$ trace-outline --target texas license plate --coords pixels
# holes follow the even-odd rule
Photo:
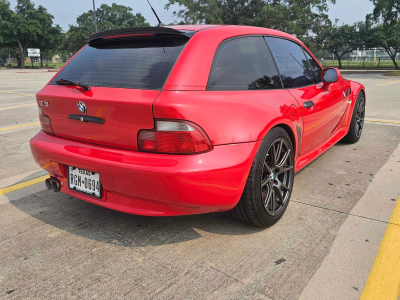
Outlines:
[[[69,188],[73,190],[93,196],[101,199],[101,185],[99,173],[97,173],[75,167],[69,166],[68,179]]]

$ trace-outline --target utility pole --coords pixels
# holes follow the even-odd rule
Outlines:
[[[95,6],[95,0],[93,0],[93,9],[94,17],[95,29],[95,33],[97,33],[97,21],[96,14],[95,9],[96,11]]]

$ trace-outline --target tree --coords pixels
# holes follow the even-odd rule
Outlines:
[[[17,44],[19,49],[20,63],[21,68],[25,68],[25,55],[28,45],[36,42],[41,32],[40,23],[37,19],[36,10],[35,12],[34,4],[29,0],[18,0],[15,12],[12,16],[12,30],[14,38],[13,42]]]
[[[66,49],[62,50],[58,50],[57,53],[59,56],[61,60],[62,62],[63,60],[63,62],[68,60],[71,56],[69,52],[67,51],[69,50],[65,50]]]
[[[230,0],[169,0],[166,9],[169,9],[173,5],[179,4],[182,9],[172,12],[175,16],[182,19],[185,23],[194,24],[220,24],[245,25],[265,27],[284,31],[299,36],[305,36],[311,32],[315,32],[319,27],[329,21],[328,17],[325,13],[328,9],[328,2],[336,3],[335,0]]]
[[[7,60],[11,54],[14,58],[15,53],[14,49],[10,48],[7,48],[3,47],[5,48],[0,48],[0,65],[3,65],[7,63]]]
[[[58,24],[55,26],[51,27],[47,29],[46,33],[46,37],[42,42],[40,47],[44,50],[42,51],[41,49],[41,65],[43,68],[43,58],[50,59],[61,50],[62,45],[64,45],[65,34],[63,32],[62,34],[62,29]]]
[[[61,29],[58,25],[53,27],[52,21],[54,17],[42,6],[35,8],[35,5],[29,0],[18,0],[14,12],[9,7],[9,2],[5,0],[0,0],[0,15],[2,19],[0,30],[1,34],[0,35],[3,42],[3,47],[7,47],[16,48],[20,57],[19,61],[20,67],[25,68],[25,55],[28,46],[35,47],[40,47],[44,50],[54,48],[56,42],[61,34]]]
[[[315,39],[317,42],[320,48],[326,50],[335,55],[338,61],[339,65],[339,70],[343,68],[341,60],[345,54],[350,53],[358,48],[363,48],[362,42],[360,42],[360,36],[357,30],[357,25],[349,25],[345,24],[340,26],[337,25],[338,20],[336,20],[335,24],[331,24],[322,28]]]
[[[376,47],[383,47],[393,62],[396,69],[400,69],[398,63],[396,60],[398,53],[400,53],[400,21],[392,22],[386,25],[384,24],[379,24],[372,29],[371,34],[371,39]]]
[[[382,18],[383,23],[386,25],[399,20],[400,12],[400,1],[398,0],[371,0],[375,6],[373,13],[374,20],[377,21]]]
[[[97,24],[99,32],[114,29],[134,27],[143,27],[150,26],[145,19],[140,13],[132,14],[132,8],[114,3],[110,6],[104,3],[96,10]],[[77,25],[70,25],[66,37],[65,47],[72,53],[76,52],[86,44],[90,36],[95,33],[94,30],[94,20],[93,11],[89,10],[88,12],[84,13],[77,18]]]
[[[39,6],[36,12],[37,14],[37,20],[39,21],[41,29],[41,33],[38,37],[36,41],[32,46],[36,47],[41,49],[40,59],[41,57],[41,65],[43,68],[43,57],[49,58],[55,54],[55,50],[63,43],[63,35],[61,27],[58,25],[53,26],[53,16],[47,12],[46,8]]]
[[[14,13],[10,8],[10,4],[8,1],[4,0],[0,0],[0,45],[4,47],[5,47],[6,44],[10,42],[10,38],[12,35],[12,28],[13,26],[11,22],[12,17]]]
[[[385,49],[389,56],[391,58],[396,69],[399,69],[399,66],[396,60],[397,55],[400,51],[400,0],[370,0],[374,3],[375,7],[372,15],[367,16],[367,18],[373,19],[377,24],[373,29],[370,34],[370,38],[373,42],[375,47],[381,47]],[[378,22],[382,21],[382,23]]]

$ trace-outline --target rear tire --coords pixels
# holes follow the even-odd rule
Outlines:
[[[363,128],[364,123],[365,111],[365,97],[363,92],[360,92],[357,97],[355,105],[353,111],[352,117],[347,135],[342,139],[342,142],[352,144],[358,142],[361,136]]]
[[[260,227],[266,227],[271,226],[277,222],[283,215],[288,205],[290,198],[294,180],[294,154],[293,145],[287,132],[282,127],[275,127],[265,137],[257,153],[252,165],[242,196],[238,203],[230,212],[235,219],[244,223]]]

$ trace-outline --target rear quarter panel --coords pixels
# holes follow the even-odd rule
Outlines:
[[[260,90],[256,91],[162,91],[160,95],[153,105],[154,118],[159,119],[181,119],[188,120],[197,124],[206,132],[214,146],[218,145],[250,142],[263,139],[267,132],[273,127],[278,124],[285,124],[292,130],[293,136],[297,137],[295,124],[300,122],[297,102],[291,94],[286,90]]]

